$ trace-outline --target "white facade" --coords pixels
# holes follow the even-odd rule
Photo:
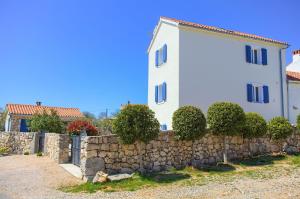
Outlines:
[[[192,105],[201,108],[205,114],[209,106],[215,102],[222,101],[228,101],[237,103],[243,107],[246,112],[257,112],[261,114],[268,120],[275,116],[283,115],[287,116],[287,93],[284,69],[280,70],[285,64],[285,49],[287,45],[221,33],[184,25],[172,20],[161,18],[156,29],[151,43],[148,50],[149,60],[148,95],[148,104],[151,109],[155,111],[156,116],[161,124],[166,124],[168,129],[172,129],[172,118],[173,112],[183,105]],[[256,103],[247,101],[247,83],[253,85],[267,85],[269,96],[268,103]],[[245,45],[249,45],[254,49],[259,49],[263,48],[267,49],[267,65],[246,63]],[[157,67],[155,65],[155,53],[158,48],[164,44],[168,45],[167,62]],[[155,98],[155,86],[165,81],[167,85],[167,97],[165,102],[161,103],[156,103]]]
[[[297,117],[300,113],[300,79],[295,78],[293,79],[288,79],[288,94],[289,114],[289,119],[292,124],[296,124],[297,118]],[[286,67],[287,72],[292,72],[296,77],[300,78],[300,51],[295,51],[293,57],[293,61]]]

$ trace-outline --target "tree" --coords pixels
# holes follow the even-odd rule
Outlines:
[[[45,109],[42,113],[35,113],[31,120],[30,121],[30,127],[31,131],[44,132],[58,133],[62,133],[64,129],[64,125],[62,121],[55,110],[51,109],[49,114]]]
[[[219,102],[212,104],[209,108],[207,114],[207,122],[211,131],[215,134],[222,136],[224,141],[224,151],[223,153],[224,163],[227,164],[227,136],[238,135],[243,134],[241,133],[245,126],[245,114],[243,110],[238,104],[227,102]]]
[[[112,133],[112,131],[113,119],[107,118],[103,119],[100,119],[96,121],[96,125],[98,128],[101,134],[105,134]]]
[[[77,120],[72,122],[68,125],[67,130],[71,135],[80,135],[81,132],[85,131],[88,136],[95,136],[99,133],[98,132],[95,126],[92,125],[89,121],[83,120]]]
[[[292,126],[286,118],[279,116],[280,117],[275,117],[269,121],[268,126],[268,132],[271,138],[272,139],[276,141],[283,139],[285,139],[293,133],[293,128]]]
[[[92,120],[90,121],[94,121],[96,118],[94,114],[90,112],[86,111],[84,111],[83,114],[86,118]]]
[[[0,131],[4,131],[5,129],[5,124],[7,113],[7,111],[1,108],[0,109]]]

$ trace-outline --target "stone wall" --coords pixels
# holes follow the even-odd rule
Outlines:
[[[25,133],[21,132],[0,132],[0,147],[7,147],[10,153],[17,154],[22,154],[26,152],[33,153],[35,153],[37,144],[37,133],[33,132],[29,132]]]
[[[147,144],[137,143],[130,145],[125,145],[121,144],[119,139],[116,135],[83,137],[81,143],[81,167],[82,173],[86,180],[91,180],[97,171],[101,170],[110,174],[115,173],[133,172],[139,170],[145,170],[149,172],[156,171],[160,171],[172,167],[178,168],[193,164],[195,165],[214,164],[222,160],[224,140],[220,137],[208,134],[201,139],[194,141],[179,141],[174,138],[173,132],[160,133],[157,139],[152,141]],[[283,148],[287,151],[299,151],[300,143],[300,137],[297,133],[280,143],[273,143],[268,137],[253,139],[243,139],[240,137],[227,137],[227,142],[226,146],[229,159],[239,159],[249,157],[249,155],[267,154],[273,152],[280,152]]]
[[[48,156],[56,162],[60,164],[69,162],[69,151],[70,138],[68,134],[61,134],[51,133],[47,133],[45,134],[44,153],[47,157]]]

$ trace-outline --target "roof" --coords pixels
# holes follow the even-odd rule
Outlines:
[[[300,81],[300,72],[286,71],[286,75],[288,80],[296,81]]]
[[[57,112],[58,116],[66,118],[66,117],[77,118],[84,117],[83,115],[78,108],[73,108],[55,107],[45,106],[39,105],[41,106],[36,105],[16,104],[7,104],[6,107],[8,111],[8,113],[12,114],[23,115],[32,115],[36,113],[40,113],[44,111],[42,110],[47,110],[45,111],[50,112],[50,110],[54,110]]]
[[[274,44],[288,45],[288,43],[260,36],[252,34],[246,33],[230,30],[225,29],[217,27],[200,24],[176,19],[167,17],[161,17],[161,19],[163,19],[171,21],[177,23],[181,25],[197,28],[198,28],[210,31],[215,32],[232,35],[258,40],[264,41],[267,42],[276,43]]]

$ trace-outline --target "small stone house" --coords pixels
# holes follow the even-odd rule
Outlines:
[[[60,118],[65,122],[70,122],[84,117],[84,116],[80,111],[78,108],[53,107],[49,106],[43,106],[42,107],[41,102],[37,102],[36,105],[16,104],[8,104],[6,105],[7,115],[5,123],[5,131],[7,132],[18,131],[23,132],[27,132],[28,130],[28,122],[26,121],[30,120],[35,113],[42,113],[45,109],[45,111],[50,112],[50,110],[55,110]]]

